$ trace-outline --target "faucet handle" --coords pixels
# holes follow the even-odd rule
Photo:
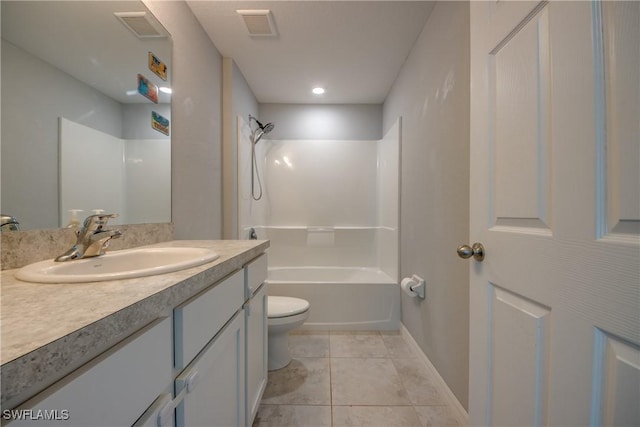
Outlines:
[[[83,225],[85,229],[90,229],[95,227],[98,231],[104,226],[105,226],[110,218],[116,218],[120,215],[116,213],[112,214],[108,214],[100,213],[101,214],[96,214],[88,216],[84,221]]]

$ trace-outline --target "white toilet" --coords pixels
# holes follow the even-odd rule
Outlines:
[[[302,325],[309,316],[309,302],[303,299],[290,297],[278,296],[268,296],[268,371],[280,369],[286,366],[290,363],[291,359],[288,346],[288,335],[289,331]]]

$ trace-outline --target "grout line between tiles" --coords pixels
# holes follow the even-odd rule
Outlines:
[[[329,362],[329,383],[330,405],[330,423],[331,427],[333,427],[333,423],[334,418],[333,413],[333,394],[332,371],[332,363],[331,340],[331,334],[329,330],[328,335],[328,340]]]

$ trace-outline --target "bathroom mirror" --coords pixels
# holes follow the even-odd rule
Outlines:
[[[170,222],[170,163],[171,126],[170,115],[171,37],[140,1],[3,1],[1,5],[2,31],[1,62],[1,213],[18,218],[21,230],[64,227],[70,223],[70,209],[81,209],[79,220],[98,209],[121,214],[114,224]]]

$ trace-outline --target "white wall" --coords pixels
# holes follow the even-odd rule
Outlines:
[[[375,104],[340,105],[324,104],[260,104],[260,119],[262,123],[273,122],[276,128],[268,135],[272,139],[358,140],[379,140],[382,136],[382,105]]]
[[[256,99],[244,77],[235,63],[231,58],[223,58],[223,147],[222,151],[223,159],[223,239],[235,239],[239,236],[238,232],[239,226],[238,220],[243,214],[239,213],[239,209],[242,205],[238,198],[239,191],[238,178],[238,153],[239,147],[246,147],[249,142],[238,141],[238,117],[242,118],[248,127],[249,115],[258,116],[258,104]],[[257,222],[251,222],[254,226]]]
[[[122,133],[122,115],[121,104],[45,62],[3,40],[1,48],[2,74],[2,160],[1,171],[3,212],[17,217],[23,229],[57,228],[59,223],[58,185],[58,117],[62,116],[79,123],[120,138]]]
[[[144,0],[143,2],[169,32],[173,39],[172,78],[172,219],[175,226],[175,238],[180,239],[216,239],[221,237],[222,218],[221,119],[222,58],[185,2]]]
[[[137,103],[139,104],[122,104],[123,120],[122,139],[143,139],[170,140],[170,135],[168,136],[152,128],[151,124],[152,110],[170,120],[171,118],[171,108],[170,104]]]
[[[414,273],[425,278],[427,287],[425,301],[413,300],[403,295],[402,306],[402,321],[417,342],[464,406],[468,405],[468,351],[469,329],[468,263],[457,258],[455,248],[468,240],[469,174],[469,5],[465,2],[438,2],[392,88],[384,105],[384,130],[389,129],[398,116],[402,116],[401,237],[401,277],[409,276]]]

